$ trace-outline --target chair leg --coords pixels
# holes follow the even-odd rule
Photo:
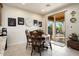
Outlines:
[[[38,48],[38,51],[41,57],[41,50],[42,49]]]
[[[32,47],[31,55],[32,57],[33,49]]]
[[[50,42],[49,44],[50,44],[51,51],[52,50],[52,46]]]
[[[26,50],[28,46],[28,42],[26,45]]]
[[[40,55],[41,57],[41,53],[40,51]]]

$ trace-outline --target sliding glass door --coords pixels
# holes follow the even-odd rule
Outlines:
[[[51,38],[52,38],[54,30],[53,32],[53,24],[54,22],[49,20],[48,23],[48,34],[50,34]]]
[[[65,25],[64,12],[59,12],[61,13],[58,13],[54,15],[49,16],[48,19],[48,34],[52,35],[51,36],[51,38],[54,42],[55,41],[63,43],[65,42]]]
[[[65,43],[64,38],[65,40],[65,21],[64,20],[62,21],[57,21],[56,19],[55,26],[55,41],[63,43]]]

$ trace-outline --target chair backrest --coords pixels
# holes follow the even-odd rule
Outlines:
[[[28,30],[25,30],[25,33],[28,33]]]
[[[32,39],[32,46],[36,46],[35,45],[37,46],[42,44],[40,43],[42,43],[41,38],[34,37],[30,38]]]
[[[41,45],[42,44],[44,40],[43,39],[42,34],[39,34],[39,32],[35,30],[36,31],[31,31],[30,34],[32,42],[32,45]]]
[[[25,34],[26,34],[27,41],[29,41],[29,34],[28,30],[25,30]]]
[[[39,45],[43,44],[44,38],[43,37],[38,35],[37,33],[33,33],[32,37],[31,35],[32,45]]]

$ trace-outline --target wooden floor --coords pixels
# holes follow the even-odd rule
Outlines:
[[[62,47],[52,44],[52,52],[50,48],[49,49],[42,52],[42,56],[79,56],[79,51],[69,48],[65,47],[67,46]],[[17,45],[16,45],[8,47],[9,48],[5,51],[4,56],[31,56],[31,47],[29,47],[26,51],[25,44],[19,44]],[[39,56],[39,54],[38,53],[34,53],[33,56]]]

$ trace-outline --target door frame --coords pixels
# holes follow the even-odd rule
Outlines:
[[[65,39],[66,37],[66,23],[65,14],[67,10],[64,10],[56,12],[46,15],[45,18],[46,19],[45,22],[46,26],[45,27],[45,31],[47,35],[48,33],[48,16],[53,15],[57,13],[64,12],[64,16],[65,28]]]

